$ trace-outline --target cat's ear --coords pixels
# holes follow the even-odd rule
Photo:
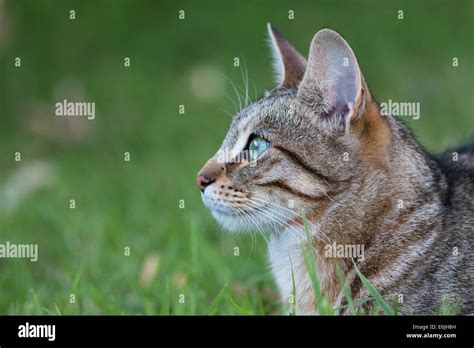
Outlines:
[[[305,72],[306,66],[306,60],[284,37],[281,33],[276,30],[269,22],[268,27],[269,40],[273,56],[273,64],[276,76],[276,79],[279,87],[292,88],[297,88],[301,81]]]
[[[351,48],[339,34],[329,29],[323,29],[316,34],[311,44],[307,67],[305,74],[298,90],[298,96],[308,108],[313,111],[315,115],[330,133],[338,136],[346,134],[351,119],[357,118],[363,111],[365,100],[364,96],[365,92],[363,79],[355,56]]]

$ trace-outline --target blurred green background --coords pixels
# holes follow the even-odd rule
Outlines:
[[[0,2],[0,243],[39,243],[39,260],[0,259],[0,314],[275,314],[282,313],[267,264],[265,243],[260,236],[229,234],[220,230],[202,203],[193,178],[203,163],[216,151],[226,131],[237,100],[231,83],[243,88],[244,65],[250,78],[249,93],[253,99],[274,86],[265,26],[270,20],[305,56],[315,31],[327,26],[340,32],[352,46],[369,86],[379,101],[412,101],[421,103],[421,119],[406,120],[425,147],[436,152],[466,140],[474,134],[473,108],[473,1],[135,1],[112,0],[82,1],[21,0]],[[96,119],[60,118],[54,115],[54,103],[64,100],[96,102]],[[185,10],[185,20],[178,20],[178,10]],[[397,19],[397,10],[404,10],[404,20]],[[15,57],[21,57],[21,67],[14,67]],[[130,57],[131,67],[124,67],[124,57]],[[459,67],[452,67],[453,57],[459,58]],[[69,208],[70,199],[76,199],[76,209]],[[69,19],[69,10],[75,10],[76,20]],[[234,67],[234,57],[240,58],[241,67]],[[123,161],[125,151],[131,154],[130,162]],[[185,105],[185,114],[177,113],[180,104]],[[21,162],[15,162],[15,152],[21,152]],[[294,20],[288,19],[289,10],[294,10]],[[237,246],[241,255],[233,255]]]

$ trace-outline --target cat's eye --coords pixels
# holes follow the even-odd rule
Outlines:
[[[257,136],[252,139],[248,145],[249,159],[251,162],[256,160],[267,150],[269,146],[269,142],[266,140],[262,138]]]

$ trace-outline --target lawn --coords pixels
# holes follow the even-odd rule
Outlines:
[[[326,25],[340,32],[353,47],[369,86],[379,101],[395,100],[421,103],[420,120],[405,119],[426,147],[436,152],[474,136],[473,61],[473,1],[272,1],[80,1],[22,0],[0,2],[0,231],[0,242],[39,244],[38,262],[21,259],[0,259],[0,314],[284,314],[266,262],[266,243],[257,233],[233,235],[221,230],[202,203],[194,178],[198,170],[219,146],[238,103],[232,84],[241,92],[248,73],[250,97],[254,99],[274,86],[269,52],[266,41],[266,22],[271,21],[305,56],[314,33]],[[54,104],[65,99],[95,102],[96,119],[56,117]],[[403,10],[404,19],[397,19],[398,10]],[[288,19],[288,11],[294,11],[295,19]],[[180,10],[184,10],[185,19],[179,19]],[[458,58],[458,66],[453,66],[453,58]],[[22,65],[15,66],[17,56]]]

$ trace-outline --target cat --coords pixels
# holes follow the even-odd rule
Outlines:
[[[355,300],[368,298],[370,294],[357,274],[354,264],[384,297],[395,296],[402,314],[435,314],[441,301],[459,302],[459,314],[474,314],[474,144],[436,156],[429,154],[415,139],[408,128],[396,117],[382,114],[378,105],[370,93],[352,49],[337,32],[323,28],[313,37],[307,61],[272,25],[268,24],[269,40],[272,47],[278,86],[270,92],[235,115],[220,149],[201,169],[196,178],[204,203],[218,222],[230,231],[253,230],[269,234],[269,262],[282,300],[287,306],[294,290],[297,314],[318,314],[318,308],[303,253],[307,240],[303,225],[307,219],[321,290],[338,314],[351,314],[336,273],[336,259]],[[363,256],[345,255],[354,246],[362,246]],[[367,312],[375,306],[374,301],[367,301],[360,307]]]

